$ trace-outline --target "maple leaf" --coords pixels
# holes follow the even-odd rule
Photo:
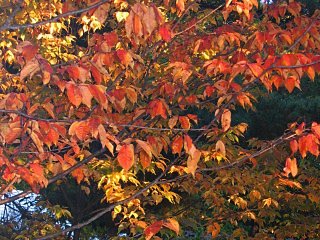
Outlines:
[[[134,148],[132,144],[124,144],[120,149],[118,154],[117,159],[121,167],[127,171],[133,166],[134,162]]]

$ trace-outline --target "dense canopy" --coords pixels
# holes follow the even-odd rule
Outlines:
[[[320,140],[319,108],[318,89],[320,66],[320,11],[318,1],[279,0],[275,1],[241,0],[52,0],[0,0],[0,222],[0,239],[120,239],[126,237],[133,239],[192,239],[216,238],[223,239],[320,239],[320,165],[318,160]]]

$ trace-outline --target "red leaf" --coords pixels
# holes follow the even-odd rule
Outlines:
[[[110,32],[112,33],[106,33],[104,34],[104,38],[107,43],[109,47],[113,47],[117,44],[118,40],[118,35],[114,32]]]
[[[182,150],[183,144],[183,137],[181,136],[177,136],[179,137],[176,137],[172,143],[171,147],[172,149],[172,153],[175,154],[177,153],[180,154]]]
[[[124,145],[123,145],[120,150],[117,158],[119,163],[121,167],[127,171],[133,166],[134,162],[134,148],[132,144],[126,145],[128,144]]]
[[[146,228],[144,231],[145,236],[146,240],[149,240],[156,234],[160,231],[163,225],[163,221],[158,221],[154,223]]]
[[[320,125],[315,122],[313,122],[312,125],[311,129],[313,133],[317,136],[318,139],[320,139]]]
[[[161,37],[165,42],[169,42],[171,40],[172,36],[171,32],[168,25],[164,25],[159,28],[159,33]]]

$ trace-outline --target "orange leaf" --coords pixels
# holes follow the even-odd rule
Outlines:
[[[152,155],[152,152],[151,147],[148,142],[147,142],[140,140],[136,140],[136,141],[140,147],[144,150],[147,155],[148,153],[148,155],[151,159]]]
[[[176,0],[176,6],[177,8],[180,13],[184,11],[185,9],[185,0]]]
[[[120,61],[123,65],[128,66],[130,65],[131,67],[133,64],[133,60],[131,54],[127,51],[123,49],[120,49],[116,51],[116,53]]]
[[[248,64],[249,67],[255,77],[261,77],[263,72],[263,70],[260,66],[260,65],[255,63],[252,63]]]
[[[291,161],[291,158],[287,158],[286,161],[285,168],[282,170],[286,173],[284,175],[288,177],[289,174],[291,173],[294,178],[298,173],[297,161],[296,158],[293,158]]]
[[[14,127],[16,128],[11,128],[10,131],[6,132],[5,136],[4,134],[5,143],[10,144],[14,142],[17,138],[19,138],[22,132],[22,130],[23,129],[19,128]]]
[[[142,24],[140,19],[138,15],[136,14],[134,14],[133,19],[133,31],[136,36],[141,37],[143,34]]]
[[[297,152],[298,148],[298,142],[296,140],[292,140],[291,142],[290,140],[290,146],[292,153],[293,154]]]
[[[49,143],[54,143],[52,144],[57,145],[59,137],[59,135],[52,127],[47,134],[47,139],[51,142]]]
[[[184,135],[184,148],[187,153],[192,155],[194,152],[195,148],[193,144],[192,138],[188,135]]]
[[[285,81],[284,84],[289,93],[290,93],[294,90],[296,83],[296,78],[292,76],[288,77]]]
[[[173,117],[169,119],[168,124],[168,125],[170,129],[173,129],[176,124],[178,120],[178,116],[173,116]]]
[[[150,166],[151,162],[151,158],[143,149],[140,153],[140,162],[143,168],[144,169],[148,168]]]
[[[165,119],[167,118],[166,109],[166,108],[161,100],[157,99],[152,101],[148,104],[148,107],[147,111],[151,116],[153,119],[156,116],[160,115],[161,116]]]
[[[46,103],[45,103],[41,105],[48,113],[52,118],[55,118],[54,109],[54,105],[48,102]]]
[[[312,125],[311,129],[313,133],[317,136],[318,139],[320,139],[320,124],[318,124],[315,122],[313,122]]]
[[[279,89],[280,85],[281,87],[283,83],[283,78],[281,76],[277,75],[273,75],[271,79],[272,83],[274,84],[277,89]]]
[[[184,116],[179,116],[179,121],[181,125],[182,128],[185,129],[190,129],[190,122],[188,117]]]
[[[80,184],[82,180],[83,180],[85,176],[83,170],[79,168],[75,169],[75,170],[71,172],[71,174],[76,180],[78,184]]]
[[[102,80],[102,76],[100,72],[95,66],[91,66],[90,70],[91,70],[92,75],[94,79],[97,84],[101,84]]]
[[[163,226],[168,228],[175,232],[178,236],[179,234],[180,229],[178,221],[174,220],[176,219],[170,218],[168,219],[167,219],[163,222]]]
[[[77,107],[81,104],[82,100],[82,95],[80,89],[73,83],[72,82],[68,82],[66,85],[68,99],[69,99],[71,103]]]
[[[177,153],[180,154],[182,150],[183,144],[183,137],[181,136],[177,136],[179,137],[176,137],[172,143],[171,147],[172,149],[172,153],[175,154]]]
[[[191,173],[195,178],[195,173],[198,165],[197,165],[199,161],[201,156],[201,152],[199,150],[195,149],[194,153],[188,157],[187,163],[187,167],[188,173]]]
[[[221,117],[221,125],[224,132],[225,132],[230,128],[231,122],[231,111],[229,109],[225,109],[223,112],[223,113]]]
[[[67,71],[70,77],[71,78],[75,80],[80,80],[81,82],[85,82],[90,76],[90,71],[89,73],[88,69],[78,66],[68,66],[67,69]]]
[[[117,158],[119,163],[121,167],[127,171],[133,166],[134,162],[134,148],[132,144],[127,144],[122,146],[118,154],[118,156]]]
[[[105,92],[106,90],[104,86],[100,85],[88,85],[88,87],[92,95],[103,108],[107,110],[108,108],[108,103],[107,98]]]
[[[79,89],[81,93],[82,97],[82,103],[84,104],[89,108],[91,108],[91,102],[93,97],[89,88],[87,85],[79,85]]]
[[[307,139],[304,135],[304,137],[302,137],[298,140],[299,150],[302,157],[305,158],[307,154]]]
[[[226,157],[226,151],[224,143],[220,140],[218,140],[216,144],[216,152],[220,153],[223,157]]]
[[[207,229],[208,233],[211,233],[212,237],[212,238],[216,238],[220,232],[220,225],[217,223],[216,222],[212,223],[211,225],[209,225]]]
[[[282,54],[281,60],[281,64],[285,66],[292,66],[296,65],[297,61],[297,57],[295,55],[291,54],[284,54],[283,56]]]
[[[144,230],[145,238],[147,240],[149,240],[156,234],[160,231],[163,225],[163,221],[158,221],[154,223],[149,226]]]
[[[24,58],[26,62],[27,62],[33,58],[34,58],[37,53],[38,49],[38,47],[36,46],[31,45],[27,45],[23,47],[22,51],[22,55]]]

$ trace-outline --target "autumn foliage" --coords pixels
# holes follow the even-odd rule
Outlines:
[[[44,1],[1,1],[0,29],[1,75],[0,115],[0,204],[4,205],[26,196],[32,192],[37,193],[51,212],[50,218],[69,220],[73,225],[59,226],[58,221],[52,221],[45,226],[39,221],[14,234],[33,239],[63,239],[80,237],[86,227],[110,213],[119,232],[125,232],[127,236],[145,239],[171,239],[185,236],[186,230],[202,228],[202,236],[249,239],[319,238],[320,186],[319,169],[320,123],[300,121],[288,123],[286,131],[276,139],[270,140],[249,139],[246,132],[250,125],[232,116],[240,110],[253,111],[258,100],[275,91],[293,93],[301,90],[301,80],[306,79],[312,85],[320,72],[320,11],[304,11],[303,3],[293,0],[264,3],[254,0],[203,1],[183,0],[129,1],[122,0]],[[46,188],[58,189],[64,183],[78,185],[87,196],[96,191],[102,192],[101,207],[78,219],[73,215],[72,208],[58,211],[51,206],[46,194]],[[15,196],[8,194],[16,189],[23,191]],[[97,143],[101,146],[98,150],[91,147]]]

